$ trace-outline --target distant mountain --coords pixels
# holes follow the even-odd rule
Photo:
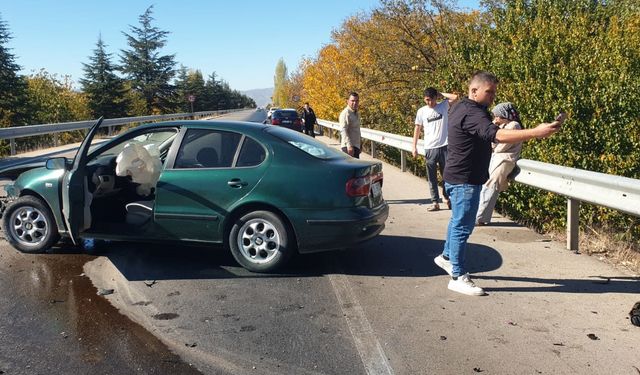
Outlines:
[[[271,97],[273,93],[273,87],[269,88],[257,89],[245,90],[247,91],[241,91],[241,93],[253,99],[258,107],[264,107],[271,102]]]

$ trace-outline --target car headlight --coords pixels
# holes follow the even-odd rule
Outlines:
[[[12,184],[8,184],[3,187],[5,191],[9,197],[13,197],[17,196],[17,192],[15,186]]]

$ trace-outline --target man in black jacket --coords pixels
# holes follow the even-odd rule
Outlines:
[[[302,116],[304,120],[304,133],[311,136],[315,138],[314,127],[316,121],[316,116],[314,110],[310,107],[308,102],[306,102],[303,109]]]
[[[467,241],[474,228],[480,193],[482,186],[488,179],[488,168],[492,151],[491,143],[514,143],[536,138],[545,138],[558,131],[565,117],[559,115],[555,122],[539,124],[536,128],[523,130],[501,129],[493,123],[487,109],[495,99],[498,83],[496,76],[488,72],[481,71],[474,74],[469,83],[468,97],[461,100],[450,112],[448,126],[448,153],[444,173],[445,186],[452,206],[452,213],[448,227],[443,253],[434,259],[435,263],[451,276],[448,286],[450,290],[469,295],[485,295],[484,290],[473,283],[464,267],[464,259]]]

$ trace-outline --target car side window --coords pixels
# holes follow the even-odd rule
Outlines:
[[[179,149],[176,159],[175,168],[230,168],[241,138],[241,134],[230,132],[201,129],[189,129],[186,134]]]
[[[236,163],[236,167],[247,167],[259,165],[266,157],[266,151],[259,143],[254,140],[250,138],[246,137],[241,149],[238,159]]]

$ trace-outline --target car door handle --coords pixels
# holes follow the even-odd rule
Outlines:
[[[232,187],[233,188],[241,188],[248,185],[248,183],[236,178],[229,181],[228,182],[228,186]]]

